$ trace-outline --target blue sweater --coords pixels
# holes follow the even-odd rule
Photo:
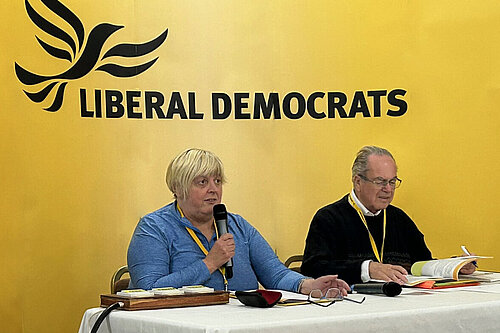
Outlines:
[[[218,270],[211,274],[203,261],[205,256],[186,229],[187,226],[193,230],[209,252],[216,240],[216,234],[209,240],[185,218],[181,216],[173,202],[143,217],[139,222],[134,232],[129,246],[127,259],[131,278],[131,287],[146,289],[161,287],[178,287],[201,284],[219,290],[224,290],[224,285],[222,275]],[[256,229],[239,215],[228,213],[228,232],[234,236],[235,246],[235,255],[233,259],[233,276],[228,282],[228,290],[243,290],[258,289],[258,281],[266,288],[292,291],[296,292],[300,282],[304,276],[285,267],[277,257],[269,245]]]

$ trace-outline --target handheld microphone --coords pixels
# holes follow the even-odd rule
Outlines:
[[[227,213],[226,208],[224,204],[218,204],[213,207],[213,213],[215,221],[216,227],[217,228],[219,237],[224,234],[228,233],[227,222]],[[231,257],[228,262],[224,264],[225,270],[225,275],[227,279],[232,278],[233,274],[233,262]]]
[[[351,290],[362,294],[384,294],[390,297],[393,297],[400,294],[402,290],[402,286],[395,282],[392,281],[388,282],[373,282],[358,284],[354,284],[351,286]]]

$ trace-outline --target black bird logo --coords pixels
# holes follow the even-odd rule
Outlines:
[[[104,43],[111,35],[125,26],[102,23],[94,27],[87,37],[84,46],[85,33],[84,26],[77,16],[58,0],[40,0],[45,6],[69,24],[73,28],[76,40],[69,34],[43,17],[30,5],[29,1],[25,0],[26,11],[29,17],[36,26],[46,33],[61,40],[68,46],[67,50],[52,46],[36,36],[37,41],[46,52],[53,57],[69,61],[71,65],[66,71],[55,75],[39,75],[26,70],[15,62],[15,71],[18,78],[23,84],[30,86],[43,83],[47,85],[37,92],[30,92],[23,90],[30,100],[37,103],[44,101],[53,89],[57,90],[51,105],[44,109],[51,112],[58,111],[62,105],[65,88],[69,80],[76,80],[90,73],[93,69],[106,72],[114,77],[132,77],[140,74],[148,69],[157,61],[158,57],[145,63],[134,66],[124,66],[112,63],[97,64],[108,57],[137,57],[145,55],[157,49],[167,38],[168,29],[151,41],[140,44],[119,44],[112,47],[100,57]]]

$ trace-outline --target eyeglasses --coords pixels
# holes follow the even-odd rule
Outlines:
[[[391,188],[398,188],[401,184],[402,180],[397,177],[395,177],[389,180],[380,178],[375,178],[377,179],[372,180],[361,174],[357,175],[364,180],[382,188],[388,185],[386,184],[389,184]]]
[[[358,301],[354,299],[348,298],[343,296],[341,292],[338,288],[331,288],[326,291],[325,295],[321,290],[317,289],[313,290],[309,293],[307,301],[312,304],[324,307],[328,307],[335,303],[336,301],[340,301],[345,300],[353,302],[359,304],[364,303],[365,297]]]

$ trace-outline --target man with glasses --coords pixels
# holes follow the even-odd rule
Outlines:
[[[394,281],[403,284],[407,282],[406,276],[412,264],[417,261],[432,259],[431,253],[425,243],[423,235],[408,215],[398,208],[391,205],[395,191],[402,182],[397,176],[397,166],[391,153],[385,149],[374,146],[365,146],[358,153],[352,167],[353,190],[338,201],[324,207],[317,212],[312,220],[307,238],[301,272],[307,276],[316,277],[328,274],[336,274],[350,284],[376,280]]]

